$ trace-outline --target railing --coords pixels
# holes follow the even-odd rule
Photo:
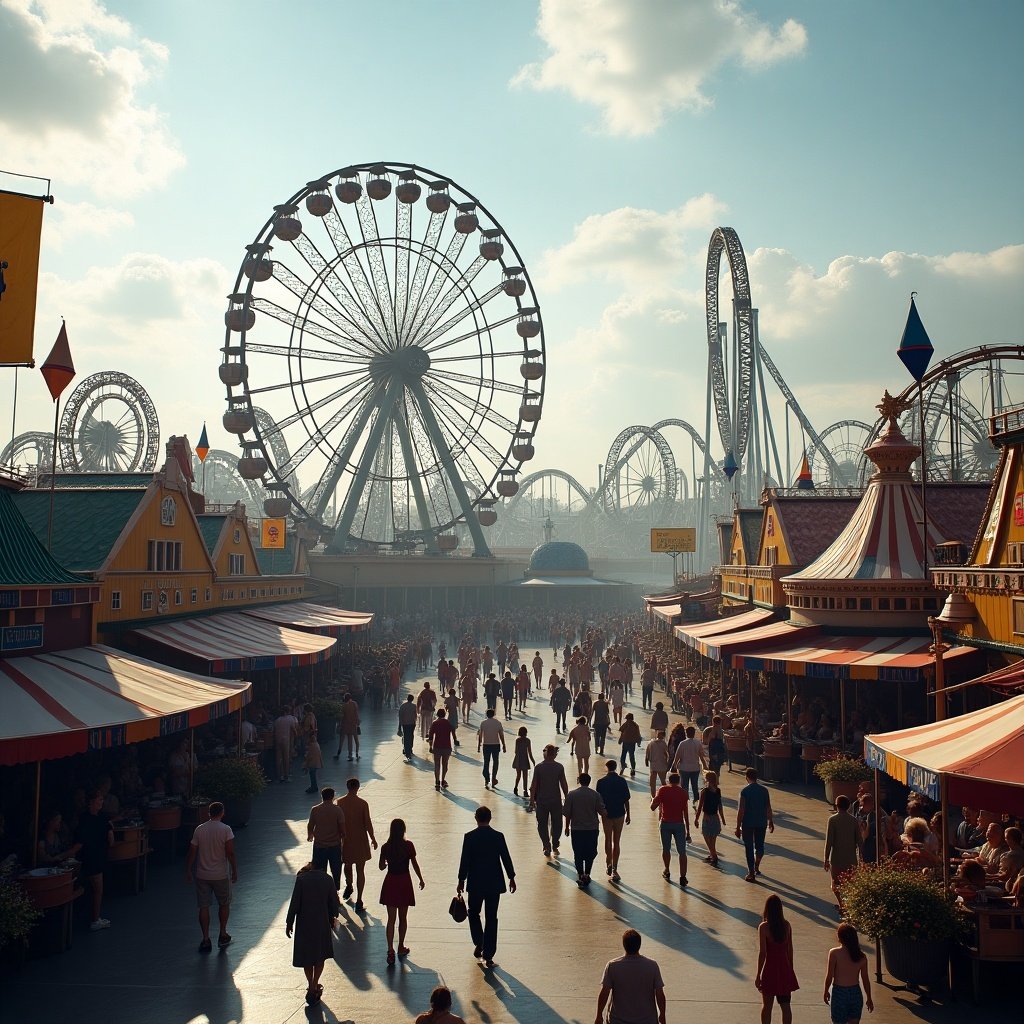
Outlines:
[[[1019,406],[1012,409],[1006,410],[989,418],[989,434],[993,439],[999,436],[1024,429],[1024,406]]]

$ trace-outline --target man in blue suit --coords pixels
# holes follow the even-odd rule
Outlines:
[[[491,810],[481,805],[475,812],[477,828],[465,835],[459,869],[458,893],[468,888],[468,915],[475,958],[484,960],[486,968],[493,968],[497,941],[499,895],[505,892],[516,893],[515,873],[504,835],[490,827]],[[485,924],[481,924],[481,908],[485,911]],[[505,875],[509,877],[506,891]]]

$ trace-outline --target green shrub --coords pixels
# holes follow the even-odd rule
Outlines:
[[[198,792],[210,794],[212,799],[221,800],[237,799],[256,796],[265,788],[267,781],[256,759],[252,758],[224,757],[210,762],[200,767],[195,780],[195,787]]]
[[[939,940],[953,939],[961,933],[963,924],[956,911],[954,903],[941,884],[933,881],[922,871],[885,862],[879,864],[863,864],[853,871],[840,886],[840,896],[847,920],[862,934],[876,938],[893,937]]]
[[[873,771],[862,759],[850,757],[837,751],[833,756],[826,756],[816,763],[814,769],[815,774],[825,782],[857,782],[868,781],[873,778]]]
[[[41,911],[36,908],[22,886],[15,877],[12,869],[0,867],[0,949],[5,949],[17,943],[24,943],[37,919],[41,916]]]

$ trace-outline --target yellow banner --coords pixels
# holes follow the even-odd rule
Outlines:
[[[44,203],[41,199],[19,195],[0,194],[0,364],[30,364],[33,360],[33,349],[41,227]]]
[[[285,549],[286,523],[285,518],[263,518],[261,522],[261,547],[265,549]]]
[[[695,528],[654,528],[650,530],[651,536],[650,550],[654,552],[669,553],[682,553],[695,552],[696,542],[696,533]]]

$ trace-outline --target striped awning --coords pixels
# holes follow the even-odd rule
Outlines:
[[[922,680],[924,669],[934,667],[934,657],[929,651],[931,642],[928,638],[899,636],[874,637],[818,635],[805,642],[773,647],[762,651],[756,647],[744,651],[733,659],[734,667],[781,673],[810,678],[845,679],[896,682],[914,682]],[[962,646],[950,648],[943,656],[947,669],[959,667],[965,659],[979,656],[978,649]]]
[[[698,641],[718,634],[731,633],[761,625],[773,620],[775,616],[771,610],[755,609],[736,615],[717,619],[710,621],[676,626],[674,631],[676,636],[685,644],[696,649]]]
[[[682,607],[680,603],[663,605],[653,605],[650,610],[659,618],[671,624],[673,619],[681,616],[682,612]]]
[[[869,765],[883,771],[919,792],[939,800],[941,776],[949,777],[948,797],[951,801],[998,810],[1008,809],[1009,790],[996,794],[992,787],[1014,787],[1011,798],[1018,809],[1024,797],[1020,787],[1024,787],[1024,694],[975,712],[922,726],[865,737],[865,757]]]
[[[249,609],[242,613],[254,618],[318,634],[334,636],[362,631],[368,629],[373,619],[373,613],[354,612],[310,602],[295,602],[287,604],[278,604]]]
[[[336,642],[334,638],[286,628],[277,624],[260,620],[239,612],[233,612],[167,622],[135,630],[136,635],[195,658],[205,663],[210,672],[239,672],[303,666],[323,662]]]
[[[682,600],[682,594],[677,593],[675,594],[651,595],[645,595],[643,599],[649,610],[653,610],[658,606],[663,605],[680,604]]]
[[[709,638],[697,640],[697,649],[707,657],[717,661],[731,660],[731,664],[736,667],[742,656],[735,653],[754,648],[761,650],[774,647],[792,645],[798,638],[808,643],[807,638],[820,632],[820,627],[816,625],[794,625],[787,622],[770,622],[765,624],[741,631],[715,635]]]
[[[109,748],[176,733],[237,711],[251,700],[251,684],[245,681],[212,679],[162,665],[102,645],[0,660],[0,764],[6,765],[58,758],[93,750]]]

